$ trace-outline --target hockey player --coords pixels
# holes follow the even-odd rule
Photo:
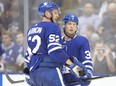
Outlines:
[[[59,16],[59,7],[53,2],[41,2],[38,9],[40,14],[42,18],[42,21],[36,24],[29,29],[27,34],[28,34],[27,38],[27,42],[28,44],[26,53],[25,58],[26,64],[27,62],[27,68],[28,66],[30,78],[32,82],[35,86],[65,86],[65,84],[64,84],[60,68],[61,68],[63,64],[67,64],[68,66],[71,70],[74,75],[79,76],[78,69],[76,68],[81,67],[84,71],[84,69],[83,65],[78,62],[75,61],[73,62],[70,60],[68,55],[63,51],[61,43],[61,33],[60,29],[56,23],[55,23]]]
[[[77,58],[79,62],[81,62],[85,66],[87,71],[84,71],[82,74],[82,70],[80,74],[82,75],[78,78],[74,75],[72,74],[71,73],[69,68],[65,66],[63,68],[63,72],[62,70],[64,78],[64,79],[67,84],[66,86],[77,86],[79,84],[82,86],[88,86],[90,83],[90,81],[84,81],[83,79],[87,78],[91,78],[92,77],[93,69],[91,57],[90,48],[88,41],[85,37],[77,35],[76,34],[78,28],[78,24],[79,22],[78,17],[74,14],[66,14],[63,18],[64,27],[63,28],[64,33],[64,37],[62,37],[63,43],[63,47],[66,52],[70,57],[72,56]],[[80,83],[75,83],[75,82],[79,82]],[[74,84],[71,84],[72,83]]]

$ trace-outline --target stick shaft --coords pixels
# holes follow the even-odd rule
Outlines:
[[[16,81],[11,78],[6,71],[6,68],[4,68],[4,73],[6,77],[11,84],[20,83],[24,82],[24,80],[20,80]]]

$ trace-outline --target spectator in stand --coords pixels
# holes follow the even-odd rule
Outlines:
[[[22,29],[23,27],[23,21],[22,16],[20,12],[20,9],[14,5],[14,7],[13,5],[11,9],[12,11],[12,15],[13,19],[12,22],[8,23],[10,24],[14,22],[18,24],[19,28]],[[21,29],[21,31],[22,31],[22,30]]]
[[[10,25],[9,23],[8,30],[10,33],[11,33],[13,41],[15,42],[16,40],[16,35],[18,32],[19,28],[19,24],[18,23],[14,21],[14,23],[13,21]]]
[[[19,56],[18,49],[19,51],[19,46],[15,44],[12,40],[11,34],[7,31],[6,31],[2,33],[2,44],[1,45],[4,51],[5,51],[3,55],[2,56],[1,61],[4,65],[5,66],[7,71],[12,72],[17,72],[17,66],[19,62],[17,60],[18,54]]]
[[[113,60],[115,64],[115,69],[116,67],[116,42],[115,38],[110,38],[110,41],[107,41],[107,43],[111,50],[111,55],[113,56]]]
[[[18,53],[19,51],[19,54],[17,58],[17,62],[19,67],[19,70],[23,69],[22,70],[24,69],[24,33],[20,31],[16,34],[16,42],[20,47]]]
[[[94,42],[100,38],[98,34],[94,31],[94,26],[92,25],[88,25],[85,33],[85,37],[87,37],[89,41]]]
[[[104,42],[100,40],[98,41],[96,42],[98,43],[96,43],[93,55],[93,59],[91,60],[93,60],[94,70],[95,74],[109,74],[114,73],[116,69],[115,70],[115,66],[113,62],[113,56],[112,58],[110,47],[109,49],[108,45],[104,44]]]
[[[4,5],[0,0],[0,12],[3,13],[4,13]]]
[[[5,29],[8,29],[9,24],[13,23],[14,22],[18,23],[18,24],[21,30],[22,27],[23,29],[23,14],[22,7],[23,7],[21,3],[22,3],[22,0],[12,0],[8,1],[9,0],[5,1],[5,9],[4,22]]]
[[[97,32],[100,37],[103,36],[105,29],[103,26],[104,25],[100,25],[97,30],[96,32]]]
[[[100,37],[94,30],[94,26],[92,25],[88,25],[85,33],[85,37],[89,40],[91,46],[92,52],[93,50],[93,49],[95,45],[96,41],[100,39]]]
[[[102,24],[98,27],[98,28],[96,32],[102,40],[107,41],[105,40],[109,40],[108,36],[106,37],[107,34],[112,35],[108,33]]]
[[[114,36],[116,39],[116,22],[115,24],[116,18],[116,3],[112,3],[114,2],[110,3],[109,2],[107,12],[103,17],[103,22],[102,23],[105,29],[106,33],[110,34],[107,38],[109,39],[110,36]]]
[[[24,33],[20,31],[18,31],[16,35],[16,41],[17,43],[20,47],[19,51],[23,56],[24,54]]]
[[[80,31],[78,32],[82,35],[85,34],[86,30],[88,25],[93,25],[96,32],[97,27],[98,28],[102,21],[98,16],[98,15],[94,13],[94,7],[92,3],[90,2],[86,2],[84,6],[84,14],[83,15],[79,17],[80,22],[79,25]]]
[[[12,3],[13,0],[2,0],[2,1],[4,4],[5,9],[3,17],[4,21],[3,19],[3,24],[6,30],[8,29],[9,22],[10,23],[11,23],[13,19],[12,17],[12,13],[11,9]]]
[[[3,24],[3,19],[4,9],[4,5],[0,0],[0,24]]]

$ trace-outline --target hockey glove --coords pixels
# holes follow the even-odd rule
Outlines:
[[[35,86],[32,82],[30,78],[30,75],[28,67],[27,67],[25,68],[24,68],[23,72],[25,75],[25,80],[29,86]]]
[[[85,73],[79,77],[82,79],[88,79],[92,77],[92,75],[93,75],[91,70],[87,69],[83,72]]]
[[[71,59],[73,63],[73,64],[69,66],[70,70],[70,72],[76,76],[78,78],[80,78],[80,71],[84,70],[85,68],[85,67],[82,63],[78,61],[76,57],[73,57],[73,59]]]
[[[84,74],[80,76],[81,81],[82,80],[81,84],[82,86],[84,85],[88,85],[92,82],[87,80],[88,79],[92,77],[92,71],[88,69],[86,69],[85,71],[84,69]]]
[[[23,73],[27,75],[29,75],[29,70],[27,66],[25,69],[24,67]]]

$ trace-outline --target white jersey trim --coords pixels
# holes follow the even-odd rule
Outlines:
[[[89,69],[93,70],[93,67],[88,65],[85,65],[86,68],[91,68]]]
[[[92,64],[94,63],[90,60],[85,60],[87,61],[82,62],[82,64],[91,63]]]
[[[29,60],[28,60],[24,58],[24,61],[28,63],[29,63]]]
[[[59,68],[56,68],[58,75],[60,79],[61,83],[62,86],[66,86],[65,85],[63,81],[62,75]]]
[[[48,53],[49,54],[54,51],[60,49],[62,49],[62,47],[60,46],[56,47],[55,47],[49,50]]]
[[[50,43],[50,45],[49,43],[47,47],[49,48],[49,47],[54,45],[63,46],[61,44],[57,43]]]

